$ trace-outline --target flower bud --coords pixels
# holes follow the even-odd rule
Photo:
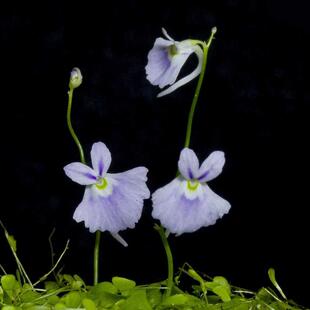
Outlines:
[[[69,85],[70,89],[74,89],[80,86],[82,82],[83,77],[82,76],[81,72],[79,68],[75,67],[76,68],[73,68],[71,72]]]

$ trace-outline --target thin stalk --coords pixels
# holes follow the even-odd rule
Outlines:
[[[164,297],[166,298],[170,296],[172,290],[173,284],[173,277],[174,273],[173,258],[172,253],[170,248],[166,234],[163,227],[159,225],[155,225],[155,229],[159,232],[164,248],[166,253],[168,269],[167,289],[165,292]]]
[[[67,118],[67,123],[69,131],[71,135],[79,150],[80,155],[80,159],[83,164],[85,164],[86,163],[84,155],[84,152],[81,144],[72,126],[71,119],[72,102],[73,96],[73,90],[74,90],[71,86],[68,92],[68,99]]]
[[[98,274],[99,266],[98,268],[99,262],[99,255],[100,241],[101,233],[100,231],[96,231],[95,243],[94,252],[94,260],[93,264],[94,270],[94,285],[97,285],[98,283]]]
[[[198,100],[201,88],[205,73],[207,63],[207,59],[209,48],[213,39],[214,35],[216,31],[216,28],[213,28],[211,34],[211,35],[207,43],[205,42],[200,42],[200,45],[202,45],[203,51],[203,55],[202,68],[196,88],[189,113],[187,126],[186,135],[184,147],[189,147],[190,143],[192,128],[193,119]]]
[[[67,123],[69,131],[72,137],[78,148],[80,155],[80,159],[83,164],[85,164],[86,163],[83,149],[81,144],[72,126],[71,119],[72,102],[73,96],[74,87],[71,87],[69,84],[68,98],[67,119]],[[99,264],[99,255],[100,239],[101,233],[100,231],[96,231],[95,244],[94,249],[93,268],[94,276],[93,274],[94,280],[94,285],[98,284]]]

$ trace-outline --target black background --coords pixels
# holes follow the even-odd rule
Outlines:
[[[78,151],[67,131],[65,119],[69,73],[77,65],[83,73],[84,83],[75,91],[72,117],[74,126],[84,147],[87,160],[91,146],[96,141],[104,141],[111,151],[113,159],[110,172],[119,172],[141,165],[149,168],[149,187],[152,192],[175,177],[177,161],[184,142],[187,116],[197,79],[168,96],[156,99],[159,90],[146,80],[144,70],[147,54],[164,26],[177,41],[189,38],[207,40],[212,26],[217,26],[218,32],[210,50],[207,71],[194,121],[191,146],[202,161],[212,150],[223,150],[226,154],[226,163],[223,173],[209,185],[214,191],[231,202],[231,212],[212,227],[204,228],[195,233],[170,238],[176,266],[181,266],[185,261],[211,276],[225,275],[233,285],[254,289],[269,284],[267,273],[268,267],[275,267],[280,284],[289,297],[307,305],[309,258],[308,147],[310,26],[307,1],[254,1],[222,0],[224,1],[158,2],[125,1],[104,6],[94,5],[73,6],[69,9],[47,4],[39,8],[39,14],[16,10],[0,16],[1,91],[1,144],[2,198],[0,218],[11,234],[16,237],[19,257],[34,280],[50,269],[49,235],[55,226],[54,245],[56,253],[60,253],[67,239],[71,239],[70,248],[62,263],[66,273],[77,273],[90,284],[92,279],[92,256],[94,237],[81,225],[73,221],[72,215],[83,194],[83,188],[67,179],[63,172],[63,166],[79,159]],[[141,220],[135,229],[121,233],[130,245],[125,249],[108,235],[103,233],[100,280],[108,280],[114,275],[129,277],[143,284],[166,278],[165,255],[151,217],[151,204],[148,200]],[[14,262],[3,235],[0,239],[0,262],[8,272],[15,272]],[[195,66],[195,57],[184,66],[183,75]]]

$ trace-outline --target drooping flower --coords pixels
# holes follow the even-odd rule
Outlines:
[[[153,47],[148,54],[148,62],[145,68],[147,77],[151,84],[162,88],[169,85],[172,85],[157,95],[159,97],[169,94],[178,88],[189,82],[200,74],[202,68],[203,56],[203,51],[196,41],[188,39],[180,42],[173,39],[168,35],[165,29],[162,29],[164,35],[166,39],[160,37],[156,39]],[[176,80],[180,72],[182,67],[188,58],[194,52],[198,58],[198,64],[194,71],[176,82]]]
[[[186,148],[182,150],[178,164],[180,175],[167,185],[159,189],[152,195],[153,207],[152,215],[155,219],[159,219],[162,225],[170,232],[179,235],[186,232],[193,232],[202,227],[212,225],[220,218],[229,211],[231,205],[227,201],[219,196],[210,189],[207,183],[218,176],[221,172],[225,162],[224,152],[216,151],[210,154],[204,162],[199,167],[199,162],[197,157],[193,150]]]
[[[128,228],[133,228],[140,218],[143,206],[143,200],[149,198],[150,193],[146,185],[147,175],[148,170],[144,167],[139,167],[120,173],[106,173],[111,163],[111,153],[103,142],[98,142],[93,144],[91,151],[91,156],[92,168],[82,163],[78,162],[71,163],[64,167],[65,174],[75,182],[86,186],[84,196],[81,203],[79,204],[74,213],[73,218],[78,222],[84,221],[86,226],[91,232],[100,231],[108,231],[119,241],[126,246],[126,242],[119,236],[118,232]]]

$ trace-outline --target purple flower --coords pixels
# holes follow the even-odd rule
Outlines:
[[[200,74],[202,68],[203,52],[199,45],[197,45],[197,41],[191,40],[190,39],[179,42],[172,39],[167,33],[165,29],[162,29],[164,36],[168,39],[158,38],[156,39],[153,47],[148,54],[148,62],[145,68],[147,77],[151,84],[157,85],[161,88],[170,85],[172,85],[157,95],[159,97],[166,95],[172,92],[190,81]],[[178,76],[182,67],[188,58],[192,53],[196,54],[199,62],[195,70],[186,76],[176,82]]]
[[[152,195],[153,207],[152,216],[160,221],[163,226],[170,232],[179,235],[186,232],[193,232],[204,226],[212,225],[220,218],[229,211],[231,204],[213,192],[206,183],[207,182],[217,177],[221,172],[225,162],[224,153],[220,151],[216,151],[210,154],[200,167],[199,162],[197,157],[193,150],[186,148],[182,150],[178,164],[180,175],[167,185],[159,189]]]
[[[92,168],[80,162],[74,162],[64,167],[65,174],[75,182],[86,186],[84,196],[81,203],[79,204],[74,213],[73,218],[78,222],[84,221],[86,226],[91,232],[100,231],[108,231],[119,241],[124,245],[128,245],[118,234],[119,231],[129,228],[134,228],[141,216],[143,205],[143,200],[149,198],[150,193],[146,185],[147,175],[148,170],[144,167],[139,167],[120,173],[106,173],[111,163],[111,153],[103,142],[98,142],[93,144],[91,152],[91,156]]]

